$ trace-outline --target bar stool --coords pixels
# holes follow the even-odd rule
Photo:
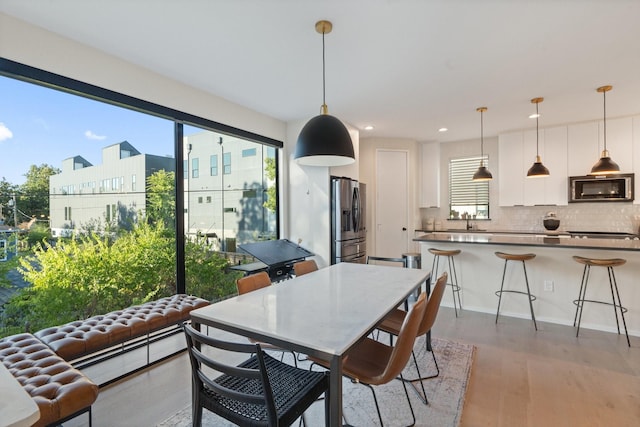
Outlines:
[[[435,248],[429,248],[428,251],[434,255],[432,266],[432,271],[431,278],[438,278],[439,256],[446,256],[448,260],[448,274],[451,279],[451,283],[447,283],[452,289],[454,308],[456,317],[458,317],[458,308],[462,309],[460,297],[460,292],[461,288],[458,282],[454,258],[457,255],[461,253],[461,250],[443,250]],[[456,293],[458,298],[458,303],[456,306]]]
[[[618,316],[618,309],[620,309],[620,315],[622,319],[629,348],[630,346],[630,341],[625,320],[624,313],[627,312],[627,308],[623,307],[621,301],[616,279],[614,272],[614,268],[625,264],[626,260],[621,258],[605,259],[587,258],[579,256],[573,256],[573,259],[577,262],[584,265],[583,273],[580,288],[578,299],[573,301],[576,306],[576,313],[574,319],[574,328],[577,320],[577,328],[576,337],[578,337],[584,302],[590,302],[608,305],[613,305],[618,333],[620,335],[620,330]],[[591,266],[606,267],[608,275],[612,299],[613,302],[586,299],[586,290]]]
[[[536,254],[531,253],[523,254],[510,254],[497,251],[495,255],[500,258],[505,260],[502,279],[501,288],[500,290],[495,292],[499,299],[495,322],[497,323],[501,301],[502,294],[507,292],[523,294],[528,296],[531,315],[534,325],[535,330],[537,331],[537,327],[532,302],[537,298],[531,294],[526,269],[525,262],[536,257]],[[526,288],[526,292],[515,290],[504,290],[504,283],[508,261],[521,261],[522,263],[524,273]]]

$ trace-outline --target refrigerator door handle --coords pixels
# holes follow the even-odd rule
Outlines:
[[[354,221],[353,226],[355,232],[360,231],[360,201],[359,190],[356,186],[353,191],[353,201],[352,205],[353,213],[353,217]]]

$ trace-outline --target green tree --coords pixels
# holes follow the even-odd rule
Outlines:
[[[277,201],[276,192],[275,180],[276,176],[276,165],[275,158],[269,157],[265,159],[265,168],[266,176],[270,183],[271,183],[268,187],[266,192],[267,194],[267,200],[263,203],[263,207],[275,213],[276,207],[276,199]]]
[[[147,178],[147,186],[146,217],[150,223],[155,223],[162,222],[167,229],[174,230],[175,226],[175,173],[163,170],[159,170],[151,175]]]
[[[114,239],[94,233],[65,241],[60,240],[53,246],[45,242],[36,246],[33,256],[22,257],[19,271],[32,286],[26,291],[27,298],[17,301],[31,325],[41,328],[104,313],[175,293],[175,251],[171,240],[167,237],[162,223],[154,226],[142,223],[130,233],[125,233]]]
[[[12,196],[18,192],[18,185],[9,183],[4,176],[0,182],[0,205],[2,205],[2,212],[0,212],[0,219],[4,217],[6,224],[13,224],[13,210],[9,206],[9,200],[12,200]]]
[[[25,174],[26,180],[19,188],[20,193],[17,198],[17,205],[19,210],[32,217],[40,218],[49,216],[49,177],[61,172],[59,169],[47,164],[42,164],[39,166],[31,165],[28,172]]]
[[[168,233],[162,222],[151,224],[141,221],[131,232],[122,233],[117,236],[89,233],[76,239],[58,240],[55,246],[43,241],[36,245],[32,255],[20,257],[19,272],[32,285],[14,295],[6,306],[1,320],[2,334],[9,334],[29,330],[33,331],[121,309],[148,301],[175,294],[176,290],[176,264],[174,236]],[[187,293],[211,300],[223,299],[236,292],[235,281],[242,273],[227,270],[228,260],[210,250],[204,239],[186,242],[186,261]]]

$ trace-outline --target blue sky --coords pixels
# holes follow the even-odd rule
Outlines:
[[[32,164],[39,165],[45,163],[60,169],[64,159],[79,155],[95,165],[102,163],[101,148],[126,140],[143,153],[173,157],[173,122],[125,109],[6,77],[0,76],[0,179],[3,177],[12,184],[23,184],[25,179],[24,175]]]

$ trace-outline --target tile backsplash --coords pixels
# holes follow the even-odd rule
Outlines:
[[[559,231],[584,231],[640,233],[640,206],[629,203],[609,202],[605,203],[578,203],[565,206],[497,207],[491,207],[491,220],[485,220],[477,221],[477,228],[499,231],[515,231],[544,232],[543,218],[547,212],[555,212],[560,222]],[[440,221],[445,229],[465,229],[466,221],[456,220],[446,221],[445,209],[427,208],[429,209],[420,209],[421,215],[421,224],[426,224],[428,218],[433,218]]]

